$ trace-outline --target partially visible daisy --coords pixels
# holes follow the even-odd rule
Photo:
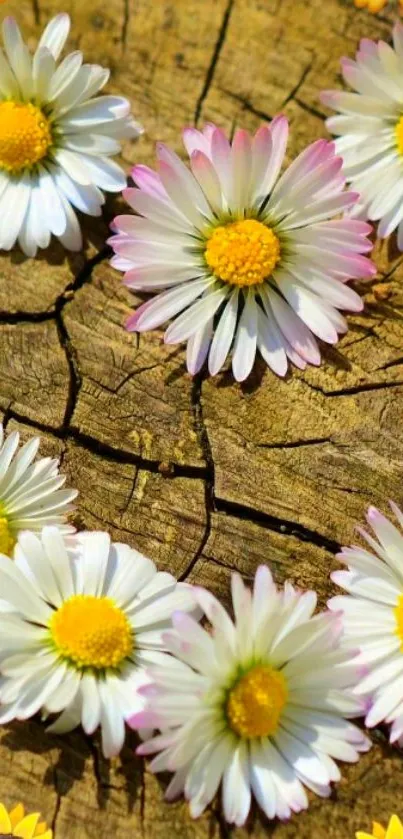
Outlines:
[[[403,839],[403,826],[397,815],[393,815],[386,830],[379,823],[375,822],[373,823],[372,832],[371,834],[360,831],[356,833],[356,839]]]
[[[2,424],[0,422],[0,553],[11,556],[20,531],[26,530],[39,531],[46,525],[56,525],[65,532],[72,532],[73,528],[66,521],[67,514],[73,509],[72,502],[78,494],[76,490],[62,489],[66,478],[58,473],[58,460],[47,457],[35,460],[40,444],[40,437],[35,437],[19,448],[20,435],[15,430],[5,438]]]
[[[403,24],[397,22],[393,30],[394,49],[383,41],[376,43],[367,39],[362,40],[355,60],[342,58],[342,72],[345,80],[356,92],[328,91],[322,94],[322,102],[340,113],[327,119],[328,130],[338,136],[336,143],[337,152],[343,156],[345,174],[353,189],[360,193],[360,199],[357,209],[363,216],[378,222],[378,237],[385,238],[397,229],[397,241],[399,249],[403,249]]]
[[[218,373],[231,351],[234,377],[241,382],[251,373],[257,350],[276,374],[285,375],[289,359],[298,367],[320,363],[320,351],[314,336],[334,345],[348,326],[339,309],[359,311],[363,304],[358,294],[346,285],[347,280],[372,276],[376,268],[363,254],[372,248],[366,237],[371,229],[365,223],[337,217],[356,202],[357,194],[345,191],[341,157],[335,157],[333,144],[320,139],[305,150],[280,177],[288,136],[288,122],[282,115],[259,129],[253,138],[245,130],[237,130],[231,145],[222,130],[208,124],[202,132],[188,127],[184,132],[184,143],[189,154],[191,170],[163,144],[157,145],[158,173],[140,164],[131,171],[138,188],[125,189],[124,196],[137,215],[118,216],[113,223],[114,236],[109,240],[116,254],[111,264],[125,273],[125,284],[131,289],[151,292],[167,289],[142,305],[127,322],[128,330],[144,332],[173,319],[164,336],[168,345],[187,341],[187,367],[195,375],[207,357],[210,374]]]
[[[171,658],[164,654],[163,632],[169,627],[172,612],[177,609],[196,609],[191,586],[177,582],[171,574],[157,571],[153,562],[125,544],[111,543],[107,533],[81,533],[65,542],[57,528],[45,527],[40,538],[29,532],[22,534],[15,549],[15,562],[11,563],[0,555],[1,596],[11,609],[9,613],[0,615],[0,668],[2,676],[0,688],[0,723],[27,719],[41,710],[44,717],[61,713],[48,730],[58,733],[70,731],[81,724],[88,735],[101,726],[103,754],[107,757],[115,756],[122,747],[125,735],[125,720],[145,705],[137,689],[147,681],[145,667],[154,664],[170,670]]]
[[[46,823],[40,821],[40,813],[37,812],[26,815],[24,806],[20,803],[13,808],[9,813],[2,802],[0,802],[0,835],[1,839],[8,839],[8,837],[19,837],[25,839],[36,839],[36,837],[41,837],[41,839],[52,839],[54,833],[50,828],[48,829]]]
[[[9,16],[3,23],[4,52],[0,49],[0,249],[10,250],[17,241],[27,256],[35,256],[38,248],[47,248],[53,233],[68,250],[80,250],[83,242],[75,208],[92,216],[100,216],[104,202],[103,190],[118,193],[126,184],[125,172],[110,158],[120,152],[122,139],[136,137],[142,129],[130,116],[130,104],[125,98],[117,96],[95,97],[108,81],[109,71],[97,65],[83,64],[83,54],[78,50],[57,63],[69,33],[71,19],[64,12],[53,18],[44,31],[35,54],[31,57],[15,20]]]
[[[166,794],[168,800],[183,792],[189,801],[191,816],[198,817],[214,797],[221,782],[224,814],[228,822],[242,825],[248,816],[252,793],[268,817],[285,819],[309,806],[305,786],[321,796],[330,796],[332,782],[340,780],[340,772],[333,758],[355,762],[359,752],[367,750],[369,743],[361,731],[344,718],[360,713],[361,704],[352,697],[350,688],[356,677],[348,654],[339,648],[340,619],[329,612],[313,616],[317,600],[314,592],[299,593],[289,583],[277,591],[268,567],[262,566],[256,572],[253,596],[236,573],[232,578],[232,595],[235,624],[216,599],[204,589],[196,589],[196,599],[212,625],[211,635],[189,616],[179,612],[173,616],[174,630],[164,634],[164,640],[175,661],[171,668],[155,665],[147,669],[153,682],[141,691],[148,699],[148,708],[128,721],[133,728],[157,728],[161,732],[140,746],[137,753],[144,755],[160,752],[149,765],[152,772],[175,772]]]
[[[360,9],[365,8],[370,12],[375,14],[383,10],[388,4],[390,0],[354,0],[355,6]],[[398,0],[399,9],[401,14],[403,11],[403,0]]]
[[[365,699],[367,703],[366,725],[371,728],[382,722],[392,723],[389,741],[403,743],[403,536],[399,529],[374,507],[370,507],[367,514],[367,520],[375,535],[375,539],[363,529],[358,529],[372,551],[359,547],[343,548],[339,558],[349,569],[332,573],[332,580],[347,591],[348,595],[336,596],[329,603],[330,609],[343,612],[345,644],[360,651],[355,661],[364,674],[353,691],[356,695]],[[397,506],[391,502],[392,509],[401,527],[403,527],[403,514]]]

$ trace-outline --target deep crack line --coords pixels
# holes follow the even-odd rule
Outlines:
[[[40,11],[39,0],[32,0],[32,7],[35,24],[38,25],[40,24]]]
[[[76,276],[70,281],[47,310],[38,312],[32,312],[21,310],[14,312],[3,310],[0,311],[0,324],[15,325],[26,323],[41,323],[56,319],[67,304],[72,302],[76,291],[82,288],[84,284],[91,279],[93,270],[96,266],[112,256],[112,251],[109,246],[105,246],[93,257],[87,260]]]
[[[204,533],[198,549],[185,570],[179,578],[180,581],[184,581],[190,574],[202,554],[207,543],[210,537],[212,524],[211,517],[215,507],[214,502],[215,467],[211,448],[206,427],[204,423],[203,410],[201,401],[202,395],[202,386],[204,378],[203,374],[199,374],[193,378],[191,397],[191,401],[194,414],[195,426],[207,467],[204,482],[205,501],[206,523]]]
[[[59,338],[60,343],[64,351],[69,369],[69,385],[65,411],[62,428],[69,428],[77,403],[78,398],[82,383],[82,379],[79,367],[77,353],[72,343],[61,313],[56,316],[56,321]]]
[[[80,431],[76,426],[63,426],[55,428],[45,423],[39,422],[14,410],[10,405],[4,411],[3,426],[11,420],[23,423],[37,432],[47,434],[59,440],[66,440],[71,442],[95,455],[101,456],[113,463],[127,465],[134,465],[143,470],[153,473],[163,474],[161,467],[162,460],[146,459],[137,454],[119,450]],[[200,480],[212,480],[205,466],[191,466],[172,462],[172,472],[167,480],[183,477]]]
[[[223,18],[214,49],[210,64],[208,68],[204,84],[201,92],[196,104],[194,119],[195,124],[197,125],[202,109],[205,100],[207,96],[214,77],[216,67],[225,39],[231,15],[235,0],[229,0]]]
[[[261,525],[269,530],[300,539],[302,543],[311,543],[334,554],[338,553],[341,549],[341,545],[334,540],[330,539],[325,536],[298,523],[279,518],[239,503],[216,497],[215,502],[217,511]]]
[[[123,8],[123,21],[122,26],[121,37],[122,51],[124,52],[126,47],[128,30],[130,19],[130,4],[131,0],[123,0],[124,5]]]

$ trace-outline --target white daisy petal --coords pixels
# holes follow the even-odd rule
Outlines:
[[[363,733],[343,717],[362,714],[362,703],[353,697],[351,689],[356,679],[356,665],[351,663],[351,653],[340,644],[340,617],[329,612],[312,617],[317,597],[312,591],[302,594],[288,584],[278,592],[269,570],[262,565],[256,574],[253,597],[237,574],[232,577],[232,596],[235,625],[215,598],[204,589],[196,588],[195,597],[212,624],[212,630],[201,628],[190,615],[173,614],[173,629],[163,635],[172,659],[148,666],[149,683],[140,690],[146,705],[127,721],[134,729],[155,728],[159,733],[149,732],[137,753],[143,755],[155,754],[150,766],[152,772],[174,772],[167,798],[183,792],[188,800],[192,817],[198,817],[211,801],[221,782],[224,818],[240,827],[247,819],[253,794],[268,817],[285,819],[309,805],[304,785],[323,797],[329,795],[332,782],[339,780],[341,774],[333,758],[354,762],[370,746]]]
[[[250,289],[247,294],[244,307],[235,337],[232,365],[234,376],[237,381],[242,381],[247,378],[253,366],[255,360],[257,341],[257,306],[253,292]]]
[[[237,319],[239,302],[239,290],[235,288],[225,306],[214,334],[209,355],[209,371],[212,376],[220,371],[225,362],[231,347],[235,331]]]
[[[55,60],[57,61],[65,45],[70,29],[70,19],[67,13],[60,13],[49,22],[42,35],[38,46],[38,50],[45,46],[49,50]]]

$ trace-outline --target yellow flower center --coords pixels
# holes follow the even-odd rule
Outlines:
[[[45,157],[53,141],[49,122],[40,109],[31,103],[21,103],[10,101],[2,101],[0,105],[0,168],[14,174],[31,167]]]
[[[398,152],[403,156],[403,116],[401,116],[395,127],[395,133],[397,145]]]
[[[250,286],[261,283],[271,275],[280,257],[280,242],[273,230],[257,220],[247,219],[215,228],[207,243],[204,256],[207,263],[216,277],[232,285],[241,286]]]
[[[108,668],[118,668],[125,658],[131,654],[134,648],[134,639],[132,629],[126,615],[110,598],[81,595],[75,595],[65,601],[52,617],[50,624],[51,638],[59,654],[79,668],[91,667],[100,670]]]
[[[274,670],[267,666],[255,666],[251,670],[241,677],[229,693],[226,706],[226,712],[230,727],[240,737],[249,739],[257,737],[266,737],[275,733],[277,729],[281,713],[287,700],[288,692],[286,681],[282,673]]]
[[[12,555],[16,540],[12,534],[10,530],[7,518],[0,516],[0,553],[10,557]]]

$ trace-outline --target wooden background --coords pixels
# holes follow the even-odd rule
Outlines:
[[[0,408],[8,428],[19,428],[24,438],[41,431],[42,451],[60,455],[68,480],[81,491],[76,520],[79,527],[106,528],[117,538],[135,546],[182,579],[204,583],[227,601],[230,569],[236,568],[249,579],[260,561],[268,562],[280,584],[286,577],[302,587],[316,587],[323,604],[332,590],[328,574],[337,565],[334,555],[339,545],[349,543],[370,502],[385,510],[390,497],[403,504],[402,464],[403,452],[403,267],[393,242],[376,247],[378,278],[361,289],[366,301],[365,315],[349,317],[350,329],[337,348],[324,348],[324,365],[278,379],[259,362],[247,384],[236,385],[228,372],[213,380],[191,379],[185,371],[183,348],[164,348],[159,331],[137,338],[121,327],[136,300],[121,286],[120,275],[108,266],[107,222],[87,222],[86,253],[67,257],[57,243],[34,262],[16,253],[0,256]],[[63,0],[74,21],[70,46],[85,50],[86,59],[111,66],[110,91],[126,94],[147,131],[137,144],[124,147],[123,161],[153,164],[154,141],[163,140],[181,152],[181,126],[213,119],[229,132],[241,125],[252,130],[281,110],[291,119],[290,159],[309,142],[326,134],[318,91],[339,84],[338,63],[341,54],[353,55],[360,36],[389,38],[392,15],[375,18],[356,10],[348,0]],[[329,801],[313,797],[309,811],[285,824],[269,824],[254,811],[246,828],[232,831],[223,821],[217,805],[196,822],[189,820],[185,803],[163,804],[164,779],[155,779],[133,755],[134,734],[118,761],[105,762],[98,745],[78,732],[64,739],[48,736],[37,720],[4,728],[0,734],[0,797],[9,805],[21,798],[32,810],[41,809],[55,831],[55,839],[140,838],[221,839],[272,836],[276,839],[349,839],[357,828],[368,829],[373,816],[385,823],[393,810],[403,814],[402,753],[388,745],[383,731],[373,733],[374,749],[354,767],[343,767],[343,778]],[[17,13],[32,46],[42,26],[61,4],[55,0],[7,0],[0,14]],[[107,203],[106,221],[118,210],[118,200]]]

